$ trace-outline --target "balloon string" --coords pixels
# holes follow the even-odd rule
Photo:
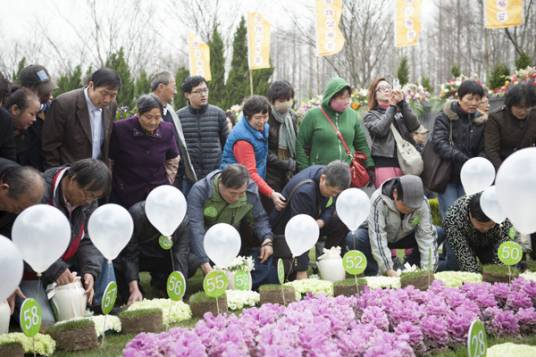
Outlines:
[[[286,303],[286,301],[284,292],[284,288],[282,284],[281,286],[281,291],[283,303],[284,306],[288,305]]]
[[[174,261],[173,256],[173,251],[172,253],[173,247],[169,250],[171,262],[172,272],[175,271]]]
[[[287,282],[289,279],[289,277],[292,272],[294,267],[294,263],[296,258],[294,257],[293,256],[291,263],[290,268],[287,275],[286,280]]]
[[[218,297],[216,297],[217,312],[218,316],[220,313],[219,305],[218,301]]]
[[[33,353],[34,357],[36,357],[35,341],[35,336],[33,336],[32,339],[32,345]]]
[[[101,344],[101,347],[103,347],[105,343],[106,328],[106,324],[107,314],[104,315],[103,324],[103,332]]]
[[[508,282],[510,285],[511,281],[511,268],[509,264],[508,266]]]

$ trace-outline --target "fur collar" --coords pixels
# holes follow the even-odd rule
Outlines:
[[[457,101],[455,100],[450,100],[445,103],[443,107],[443,111],[447,117],[450,121],[454,121],[459,119],[459,114],[453,109],[453,105],[457,103]],[[471,117],[474,124],[480,125],[485,123],[489,117],[485,114],[478,112],[477,111],[476,115],[472,114],[468,116]]]

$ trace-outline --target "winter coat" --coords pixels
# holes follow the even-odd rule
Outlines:
[[[471,196],[465,196],[460,198],[451,206],[447,212],[444,224],[446,231],[446,236],[448,244],[448,248],[453,251],[458,261],[459,267],[461,271],[476,272],[481,272],[481,264],[477,258],[481,260],[482,264],[500,264],[497,253],[498,248],[501,243],[509,240],[508,232],[512,226],[510,222],[506,219],[502,224],[498,224],[485,233],[481,233],[474,228],[470,220],[469,213],[469,204]]]
[[[159,239],[161,235],[149,221],[145,212],[145,201],[137,203],[130,207],[129,212],[133,218],[134,226],[134,231],[132,237],[127,245],[114,262],[114,264],[123,275],[127,283],[135,280],[139,280],[139,275],[140,261],[146,258],[155,259],[160,259],[164,262],[170,260],[170,252],[160,247],[159,243]],[[176,271],[182,272],[185,277],[188,277],[188,255],[189,251],[188,222],[188,216],[186,216],[176,231],[171,236],[173,243],[171,250],[172,265]],[[162,266],[166,266],[163,262]]]
[[[220,167],[222,169],[227,165],[237,163],[237,161],[233,152],[235,143],[239,141],[247,141],[254,148],[256,168],[260,177],[265,178],[266,174],[268,151],[268,145],[269,125],[266,123],[262,132],[259,131],[251,126],[246,118],[243,115],[239,121],[233,129],[228,137],[223,150],[222,161]]]
[[[190,220],[189,233],[192,253],[198,257],[202,263],[207,263],[209,259],[205,252],[203,245],[204,236],[207,229],[217,223],[226,223],[232,225],[238,230],[243,220],[252,226],[257,238],[259,239],[259,244],[267,238],[272,238],[272,232],[267,215],[261,203],[256,184],[250,180],[247,189],[246,194],[236,202],[232,204],[227,203],[221,196],[218,189],[221,171],[215,170],[204,178],[194,184],[188,196],[188,213]]]
[[[517,150],[535,145],[536,141],[536,110],[532,110],[527,118],[520,120],[515,117],[507,107],[503,106],[502,108],[490,114],[489,119],[486,124],[484,135],[485,149],[486,156],[493,164],[497,171],[505,159]]]
[[[71,262],[77,262],[77,266],[82,276],[86,273],[90,273],[96,280],[100,272],[105,259],[98,249],[94,246],[88,235],[88,221],[90,216],[97,207],[97,202],[75,208],[70,215],[66,207],[60,183],[63,178],[61,170],[65,170],[66,166],[48,169],[43,175],[47,186],[41,203],[52,205],[61,211],[69,220],[71,227],[71,238],[67,251],[42,274],[45,280],[50,282],[55,280],[69,267]],[[54,189],[54,182],[56,182],[57,190]],[[77,249],[76,244],[80,244]],[[74,253],[69,257],[69,253]]]
[[[432,224],[431,212],[427,199],[423,197],[421,207],[410,213],[404,215],[399,212],[392,197],[393,187],[396,179],[392,179],[385,182],[379,189],[375,191],[371,197],[371,207],[368,219],[368,230],[372,254],[378,265],[380,273],[383,273],[390,269],[394,268],[388,243],[393,243],[403,239],[414,232],[420,255],[421,260],[420,264],[423,269],[427,269],[431,265],[435,267],[437,260],[437,233],[435,228]]]
[[[177,112],[181,123],[184,136],[192,164],[198,180],[202,179],[209,173],[219,167],[223,147],[229,134],[229,130],[225,114],[223,110],[215,106],[209,105],[199,109],[195,109],[190,106],[186,106]]]
[[[296,163],[295,158],[291,158],[284,160],[278,159],[279,139],[279,131],[281,124],[275,119],[271,113],[270,114],[268,122],[269,126],[268,149],[268,159],[266,177],[266,182],[274,191],[279,192],[284,188],[289,179],[293,174],[296,168]],[[296,114],[292,111],[290,113],[294,128],[297,129]]]
[[[396,143],[390,127],[392,123],[401,135],[407,140],[413,142],[409,133],[418,129],[420,124],[416,116],[412,111],[406,101],[401,101],[398,106],[389,106],[386,111],[378,106],[365,114],[363,121],[365,127],[368,131],[372,141],[371,154],[373,158],[377,157],[381,160],[386,158],[394,164],[398,167],[398,163],[396,149]]]
[[[463,112],[457,101],[450,101],[445,104],[441,113],[436,117],[432,137],[432,141],[434,150],[442,159],[451,161],[454,165],[449,183],[460,183],[460,174],[461,168],[465,162],[471,158],[479,156],[484,154],[484,129],[486,117],[477,112],[472,114]],[[453,145],[450,144],[450,128],[452,128],[452,137]]]
[[[351,158],[347,154],[333,127],[326,118],[319,108],[313,108],[307,112],[298,130],[296,149],[296,159],[299,169],[302,170],[310,166],[319,164],[326,165],[335,160],[342,160],[350,164]],[[370,155],[370,151],[366,139],[366,135],[360,119],[352,108],[348,108],[342,113],[335,112],[330,106],[330,102],[334,95],[350,85],[341,78],[335,78],[329,81],[323,95],[321,106],[337,127],[341,133],[350,149],[350,153],[352,156],[356,148],[367,155],[366,167],[373,167],[374,163]]]

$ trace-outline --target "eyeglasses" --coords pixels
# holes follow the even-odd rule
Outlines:
[[[201,89],[190,92],[193,94],[207,94],[209,93],[209,89],[207,88],[203,88],[205,89]]]
[[[393,87],[389,86],[383,85],[385,86],[380,86],[376,88],[376,92],[380,92],[380,91],[382,92],[391,91]]]

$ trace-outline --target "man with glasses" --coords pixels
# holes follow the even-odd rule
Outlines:
[[[226,118],[225,113],[221,108],[208,104],[209,92],[206,80],[201,76],[188,76],[182,84],[181,88],[187,100],[188,105],[177,112],[180,120],[193,167],[198,180],[202,179],[210,172],[218,168],[220,161],[223,147],[229,134],[229,130]],[[187,175],[183,181],[183,192],[186,196],[194,183]]]
[[[423,183],[419,177],[412,175],[406,175],[391,179],[385,182],[371,197],[371,207],[368,222],[362,225],[355,234],[351,232],[346,236],[347,249],[356,249],[362,251],[367,258],[367,267],[364,275],[375,275],[379,272],[388,276],[396,276],[390,249],[395,248],[416,248],[408,259],[409,263],[419,265],[422,269],[435,268],[437,263],[437,246],[438,234],[444,235],[433,226],[430,208],[424,194]]]
[[[47,113],[42,134],[42,150],[47,167],[57,166],[72,163],[78,160],[88,158],[99,159],[107,163],[112,124],[116,110],[116,97],[121,84],[121,80],[116,72],[107,68],[101,68],[92,74],[85,88],[76,89],[58,96],[52,103],[50,109]]]

